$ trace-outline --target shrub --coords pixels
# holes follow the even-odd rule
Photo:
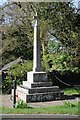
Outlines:
[[[13,65],[7,72],[7,74],[5,80],[3,80],[2,87],[2,91],[3,93],[7,92],[5,93],[10,93],[10,92],[12,88],[11,85],[12,87],[13,80],[16,80],[16,82],[18,85],[22,83],[22,81],[28,80],[27,79],[27,72],[32,70],[32,61],[25,61],[24,63],[20,64]]]
[[[17,101],[15,105],[15,108],[27,108],[28,107],[27,104],[28,103],[26,103],[22,100],[21,99]]]
[[[70,108],[72,107],[76,107],[76,105],[68,101],[67,101],[63,104],[67,107],[71,107]]]
[[[42,62],[42,66],[43,70],[48,71],[50,71],[55,70],[64,72],[65,71],[69,71],[77,73],[80,73],[80,69],[78,65],[77,58],[75,56],[71,55],[70,55],[66,52],[63,53],[59,52],[60,53],[51,54],[47,54],[43,56]]]

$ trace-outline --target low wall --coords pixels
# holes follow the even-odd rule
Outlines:
[[[80,120],[80,116],[76,115],[54,115],[50,114],[52,115],[48,114],[43,114],[45,115],[41,114],[38,115],[36,114],[37,115],[33,114],[29,115],[31,114],[26,115],[22,114],[21,115],[19,114],[15,115],[15,114],[11,115],[1,115],[1,120]]]

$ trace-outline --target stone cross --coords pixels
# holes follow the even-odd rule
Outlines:
[[[36,15],[32,18],[35,20],[34,31],[34,47],[33,60],[33,72],[40,72],[41,70],[41,62],[40,55],[41,57],[40,46],[40,28],[38,23],[38,19],[37,12]]]

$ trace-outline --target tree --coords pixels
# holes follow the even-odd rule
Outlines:
[[[8,52],[4,52],[3,55],[6,59],[7,54],[11,54],[11,51],[16,54],[12,56],[14,56],[17,57],[21,55],[26,59],[33,59],[29,57],[32,56],[32,48],[33,36],[32,21],[33,21],[32,17],[35,13],[37,11],[40,22],[40,30],[41,36],[40,34],[42,48],[43,54],[47,54],[48,42],[49,39],[54,37],[59,41],[61,45],[60,46],[62,50],[62,52],[66,51],[69,55],[73,55],[76,59],[75,60],[79,61],[76,56],[79,50],[79,37],[80,29],[78,17],[79,16],[75,11],[75,10],[71,5],[71,3],[53,2],[48,2],[42,3],[44,2],[36,3],[23,3],[17,2],[19,3],[13,2],[12,2],[8,4],[3,8],[11,9],[6,11],[8,12],[6,13],[10,19],[9,24],[5,26],[8,26],[8,28],[6,31],[7,34],[4,34],[3,41],[3,49],[5,45],[5,42],[6,44],[8,43],[8,48],[6,51]],[[11,46],[11,43],[13,47],[9,47]],[[29,56],[27,53],[28,50]],[[45,53],[43,52],[46,51]],[[6,42],[4,41],[8,41]],[[25,44],[26,42],[26,46]]]
[[[5,6],[3,10],[6,11],[5,9],[7,9],[7,14],[5,11],[5,18],[8,17],[9,21],[8,23],[6,20],[5,27],[3,24],[5,31],[5,33],[4,31],[2,36],[3,44],[2,48],[3,54],[3,65],[8,62],[16,58],[21,56],[24,59],[28,59],[32,60],[32,56],[33,42],[32,38],[33,40],[33,29],[31,25],[31,17],[29,12],[26,13],[26,11],[25,4],[21,4],[21,9],[20,11],[20,6],[19,6],[15,3],[11,3],[6,5]],[[23,8],[24,6],[24,10]]]

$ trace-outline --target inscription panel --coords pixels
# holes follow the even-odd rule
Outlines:
[[[47,73],[43,72],[28,72],[27,75],[27,81],[31,83],[36,82],[47,82]]]
[[[35,83],[36,82],[40,82],[47,81],[47,74],[45,73],[41,73],[39,74],[38,72],[37,74],[34,74],[33,78]]]

